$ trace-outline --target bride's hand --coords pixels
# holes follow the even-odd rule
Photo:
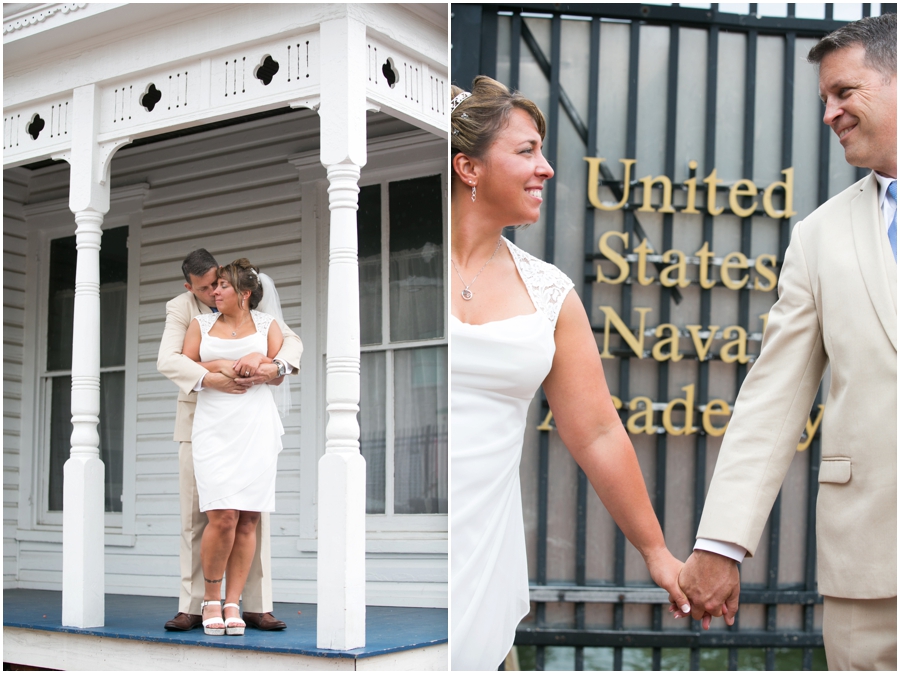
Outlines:
[[[663,547],[662,549],[646,557],[645,561],[650,572],[652,580],[659,586],[668,591],[670,604],[679,608],[685,614],[690,614],[690,603],[678,583],[679,574],[684,564],[672,555],[667,548]]]

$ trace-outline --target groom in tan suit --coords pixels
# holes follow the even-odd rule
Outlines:
[[[302,347],[299,337],[279,320],[284,339],[283,347],[272,363],[262,355],[240,359],[245,378],[231,379],[222,374],[210,372],[181,353],[187,327],[196,315],[212,312],[215,305],[213,295],[217,282],[217,261],[204,249],[199,249],[186,256],[182,266],[186,291],[166,304],[166,324],[159,351],[157,369],[179,387],[175,426],[174,440],[179,442],[179,472],[181,527],[180,561],[182,578],[178,614],[164,625],[167,630],[189,630],[201,625],[200,605],[204,594],[204,582],[200,560],[200,545],[207,518],[199,509],[198,495],[193,469],[191,436],[197,393],[203,386],[238,395],[253,385],[262,384],[283,374],[298,371]],[[270,522],[268,513],[262,513],[257,538],[257,549],[242,596],[245,611],[243,617],[248,626],[266,630],[284,629],[287,625],[273,616],[270,549]]]
[[[702,516],[695,549],[682,571],[680,582],[691,603],[692,617],[700,620],[707,613],[733,623],[739,595],[738,562],[755,551],[769,513],[793,457],[826,366],[831,365],[831,381],[822,428],[822,457],[816,515],[819,592],[825,597],[823,633],[829,669],[897,670],[897,343],[896,186],[897,168],[896,13],[850,23],[821,40],[809,53],[808,60],[819,67],[819,93],[825,105],[824,122],[836,132],[849,163],[873,172],[824,204],[794,228],[779,280],[779,299],[771,310],[761,354],[741,388],[719,455]]]

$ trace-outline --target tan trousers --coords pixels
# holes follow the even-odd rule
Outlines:
[[[897,597],[882,599],[847,599],[824,596],[823,634],[827,661],[829,670],[847,670],[868,671],[876,670],[897,671]]]
[[[180,548],[181,586],[178,611],[199,616],[205,588],[200,558],[202,534],[209,519],[200,509],[192,459],[192,442],[181,442],[179,448],[179,476],[181,527]],[[242,595],[243,610],[256,613],[273,611],[271,579],[270,524],[269,513],[262,513],[257,531],[257,548]]]

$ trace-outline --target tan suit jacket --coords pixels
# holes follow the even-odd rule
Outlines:
[[[158,371],[176,384],[179,389],[177,404],[174,441],[190,442],[197,395],[193,390],[200,378],[208,372],[205,368],[182,354],[184,337],[192,319],[202,313],[209,313],[211,309],[197,300],[193,293],[187,291],[168,302],[166,306],[166,323],[159,350],[157,365]],[[293,368],[293,375],[298,372],[303,347],[300,339],[284,322],[278,320],[285,340],[277,356]]]
[[[816,515],[818,590],[825,595],[853,599],[889,598],[897,595],[897,270],[878,203],[876,178],[871,174],[833,198],[795,226],[779,281],[779,299],[771,310],[761,353],[743,384],[721,448],[697,536],[739,544],[754,554],[770,511],[795,452],[826,366],[831,365],[831,379],[822,426],[822,457]]]

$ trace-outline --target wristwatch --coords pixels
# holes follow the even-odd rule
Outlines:
[[[280,377],[286,375],[286,367],[283,362],[279,360],[274,360],[277,367],[277,373],[276,377]]]

